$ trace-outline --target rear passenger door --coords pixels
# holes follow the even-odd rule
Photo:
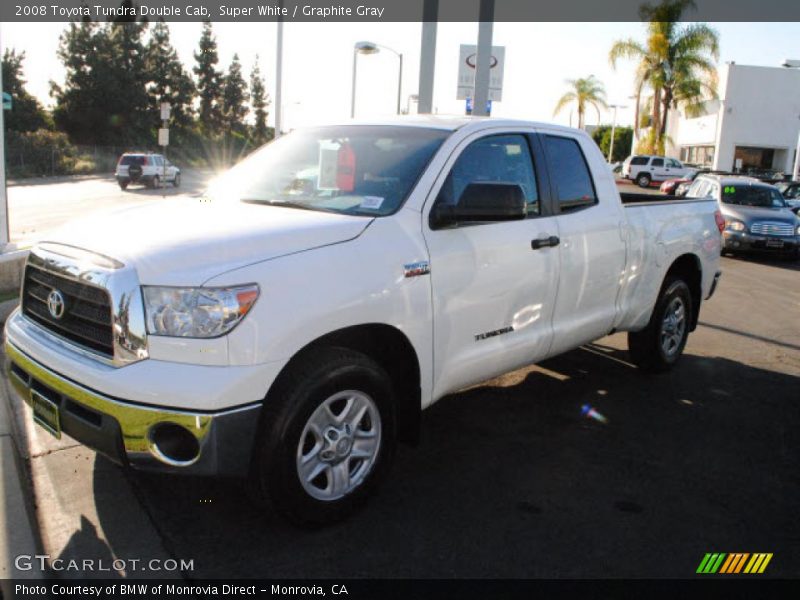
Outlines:
[[[591,140],[584,136],[574,136],[560,131],[556,133],[543,132],[540,138],[547,158],[550,192],[560,237],[559,251],[560,263],[558,290],[553,313],[553,343],[549,354],[553,355],[606,335],[611,329],[616,316],[617,296],[626,261],[625,227],[626,223],[611,174],[606,175],[605,162]],[[593,173],[602,179],[595,180]]]
[[[665,163],[665,159],[661,158],[652,158],[650,162],[650,172],[652,181],[663,181],[669,178],[669,169]]]

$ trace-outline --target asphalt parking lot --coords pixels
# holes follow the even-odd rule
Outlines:
[[[127,473],[67,439],[57,444],[27,422],[39,522],[45,549],[59,558],[166,557],[193,559],[194,570],[182,573],[186,578],[231,577],[309,578],[314,577],[691,577],[706,552],[774,552],[766,576],[800,576],[800,526],[796,517],[800,485],[800,405],[797,401],[800,378],[800,264],[723,258],[724,275],[716,296],[703,307],[700,328],[692,335],[679,368],[664,376],[645,376],[628,363],[624,335],[618,335],[448,397],[425,413],[421,445],[401,448],[387,483],[360,514],[337,526],[312,532],[298,530],[254,506],[236,482]],[[606,425],[580,416],[581,405],[590,404],[608,419]]]

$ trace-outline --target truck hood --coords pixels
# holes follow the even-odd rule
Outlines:
[[[258,262],[353,239],[366,229],[373,219],[369,218],[290,208],[237,202],[210,202],[198,199],[176,200],[167,199],[142,206],[100,213],[68,223],[44,241],[67,244],[111,257],[136,268],[141,284],[157,285],[196,286],[224,272]]]

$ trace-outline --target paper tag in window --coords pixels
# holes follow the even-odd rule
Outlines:
[[[364,196],[362,201],[360,205],[360,208],[377,210],[381,207],[384,200],[384,197],[372,196]]]
[[[320,190],[338,190],[337,181],[338,147],[332,146],[324,147],[320,147],[318,173],[318,181],[317,188]]]

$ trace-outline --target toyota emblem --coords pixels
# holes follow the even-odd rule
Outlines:
[[[48,312],[56,319],[61,319],[65,311],[65,300],[61,292],[55,289],[54,289],[48,294],[47,301]]]

